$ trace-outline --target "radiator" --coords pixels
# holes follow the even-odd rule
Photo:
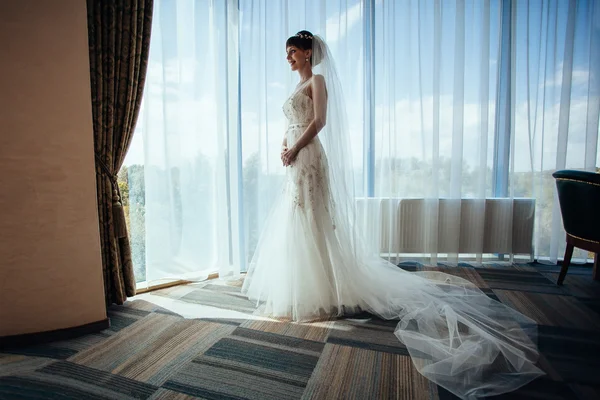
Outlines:
[[[365,230],[372,249],[379,247],[381,253],[393,254],[410,253],[509,254],[533,254],[533,240],[535,205],[535,199],[528,198],[448,199],[418,199],[362,198],[357,200],[357,221],[360,228]]]

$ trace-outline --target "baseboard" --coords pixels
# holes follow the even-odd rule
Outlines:
[[[110,320],[106,317],[105,319],[79,326],[48,331],[23,334],[0,337],[0,349],[12,347],[20,347],[70,339],[104,330],[110,328]]]
[[[184,280],[178,280],[163,284],[153,285],[149,287],[144,288],[136,289],[136,295],[147,293],[159,290],[176,286],[190,284],[194,283],[194,281]],[[217,273],[210,273],[204,282],[209,280],[218,279],[220,275]]]

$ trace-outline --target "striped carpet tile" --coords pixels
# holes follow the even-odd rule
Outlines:
[[[66,399],[101,399],[112,400],[147,399],[156,391],[158,387],[101,371],[64,361],[59,361],[48,365],[34,372],[22,375],[0,377],[0,399],[51,399],[55,398]]]
[[[410,357],[327,343],[325,348],[304,393],[303,399],[325,400],[330,399],[359,399],[363,400],[374,399],[437,399],[437,388],[415,370]]]
[[[24,355],[32,357],[46,357],[54,359],[67,359],[73,356],[82,350],[102,342],[112,335],[114,332],[107,330],[102,332],[88,335],[70,340],[45,343],[23,347],[2,349],[2,352],[9,354],[15,354]]]
[[[18,354],[8,354],[0,354],[0,376],[12,375],[16,375],[29,372],[43,367],[56,361],[54,359],[45,357],[37,357]]]
[[[539,325],[554,326],[559,326],[567,328],[576,327],[579,329],[591,330],[596,332],[600,331],[600,315],[589,309],[582,303],[572,296],[556,295],[541,293],[503,290],[495,289],[494,291],[500,300],[505,304],[513,308],[536,321]]]
[[[540,326],[538,330],[538,346],[540,351],[545,358],[549,362],[552,369],[557,372],[561,380],[584,385],[593,385],[598,383],[600,370],[600,341],[598,335],[593,335],[589,331],[570,328],[566,328],[553,326]]]
[[[164,384],[163,388],[207,399],[299,399],[319,359],[323,343],[246,329],[238,328],[229,336],[218,341],[205,352],[179,371]]]
[[[598,298],[600,295],[600,282],[594,281],[591,279],[589,274],[584,275],[578,274],[571,274],[570,270],[569,270],[564,280],[562,288],[567,291],[567,293],[580,298]],[[558,278],[559,272],[550,272],[541,274],[546,277],[550,282],[556,283]]]
[[[278,346],[265,345],[231,338],[222,339],[206,351],[205,355],[211,357],[232,360],[246,365],[269,369],[287,373],[296,376],[309,378],[312,371],[318,360],[318,355],[302,353],[283,349]]]
[[[571,384],[573,385],[569,385],[570,388],[575,395],[574,399],[575,398],[580,399],[600,399],[600,386],[587,386],[575,384]]]
[[[259,400],[300,399],[305,388],[282,382],[277,382],[270,378],[264,378],[247,372],[243,373],[234,370],[193,362],[164,384],[162,388],[209,400],[240,400],[244,399]]]
[[[319,355],[322,350],[324,345],[322,342],[302,339],[291,336],[274,334],[266,332],[239,327],[232,332],[232,335],[238,340],[243,340],[255,343],[267,343],[271,346],[275,347],[276,346],[283,349],[288,349],[309,354]]]
[[[144,300],[138,299],[133,300],[127,300],[126,304],[127,306],[125,311],[122,306],[112,305],[108,310],[109,314],[122,312],[123,313],[135,313],[139,316],[142,317],[152,312],[175,315],[179,315],[169,310]],[[159,291],[155,293],[159,293]]]
[[[130,307],[113,306],[108,309],[107,314],[110,319],[110,328],[103,331],[63,341],[59,341],[15,348],[6,348],[1,351],[6,354],[17,354],[25,356],[65,360],[76,355],[84,350],[102,343],[107,339],[124,328],[136,322],[150,314],[150,312],[138,310]]]
[[[196,320],[198,320],[206,322],[210,322],[220,324],[225,324],[235,326],[239,326],[248,320],[244,319],[226,318],[199,318]]]
[[[157,307],[147,302],[137,301],[133,301],[126,307],[112,306],[107,310],[107,314],[110,319],[111,324],[110,331],[117,332],[144,318],[153,312]],[[146,310],[140,309],[138,307],[149,308],[152,310]]]
[[[308,380],[305,375],[299,375],[276,369],[261,367],[255,363],[251,365],[231,359],[203,355],[193,360],[193,363],[200,365],[205,366],[207,370],[212,370],[215,376],[222,376],[221,386],[228,385],[230,381],[225,378],[228,376],[252,376],[260,378],[265,381],[269,380],[277,383],[301,388],[305,387]]]
[[[404,355],[408,355],[407,349],[398,339],[394,334],[394,330],[399,321],[384,321],[374,317],[366,320],[341,320],[336,322],[327,339],[327,343],[353,347],[390,353]]]
[[[236,345],[229,340],[224,339],[204,355],[197,358],[187,365],[164,384],[163,388],[207,399],[297,399],[301,398],[304,388],[319,357],[298,354],[293,354],[277,349],[267,349],[263,346],[241,342]],[[241,345],[245,346],[243,350],[239,349]]]
[[[220,285],[208,283],[203,287],[204,289],[213,291],[220,292],[234,293],[241,294],[241,286],[234,286],[229,284],[227,285]]]
[[[190,361],[198,354],[211,347],[214,343],[234,330],[234,326],[217,324],[195,320],[188,320],[165,314],[155,313],[129,327],[118,335],[107,339],[104,343],[81,352],[69,359],[69,361],[145,382],[160,385],[164,382],[181,367]]]
[[[335,322],[333,321],[325,321],[301,324],[284,322],[269,320],[248,320],[240,325],[241,327],[259,331],[274,333],[281,335],[293,337],[307,340],[325,342]]]
[[[226,292],[220,292],[202,288],[193,291],[181,297],[178,300],[194,304],[200,304],[220,308],[227,308],[227,309],[241,312],[250,313],[254,312],[256,308],[255,302],[251,301],[244,297],[238,294]]]
[[[575,298],[588,309],[591,310],[600,316],[600,299],[589,298],[585,297],[577,297],[579,298]]]
[[[538,378],[527,385],[514,392],[487,398],[490,400],[558,400],[593,399],[589,397],[578,397],[570,386],[570,385],[545,378]],[[440,395],[440,400],[446,400],[441,397]]]
[[[59,382],[61,378],[66,379],[76,376],[78,381],[101,387],[137,398],[146,398],[156,390],[157,386],[151,385],[132,379],[127,378],[121,375],[117,375],[65,361],[54,363],[44,367],[37,372],[52,376]]]
[[[481,277],[492,289],[515,290],[525,290],[529,292],[535,292],[553,294],[566,294],[566,290],[560,287],[543,275],[536,271],[518,271],[510,269],[490,269],[480,268],[476,271]]]
[[[187,395],[186,394],[162,388],[154,393],[148,400],[195,400],[199,399],[198,397]]]

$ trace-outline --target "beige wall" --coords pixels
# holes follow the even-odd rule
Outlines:
[[[37,332],[76,326],[105,319],[99,236],[96,205],[92,123],[90,96],[86,4],[85,0],[54,0],[48,1],[20,0],[16,1],[0,1],[0,336]]]

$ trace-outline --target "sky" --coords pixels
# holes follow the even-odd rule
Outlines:
[[[228,148],[241,151],[242,163],[258,152],[265,174],[282,173],[279,150],[286,124],[281,107],[299,78],[289,70],[285,57],[285,39],[303,28],[324,36],[332,51],[344,86],[355,168],[362,168],[364,156],[366,85],[364,37],[366,16],[365,1],[239,1],[240,8],[231,7],[234,1],[220,2],[179,0],[155,2],[150,58],[142,111],[125,164],[174,166],[201,155],[213,161]],[[437,20],[434,0],[397,2],[374,2],[373,58],[375,158],[414,157],[431,160],[433,149],[438,149],[440,156],[462,157],[466,163],[476,168],[493,162],[500,47],[501,1],[465,1],[465,12],[457,15],[455,1],[442,1]],[[556,166],[561,108],[563,73],[566,67],[564,44],[568,12],[568,2],[515,2],[513,50],[514,138],[514,171],[528,171],[533,163],[536,169],[550,169]],[[583,167],[583,154],[594,155],[590,145],[599,122],[588,118],[590,108],[597,107],[599,96],[599,54],[590,55],[589,37],[597,42],[600,35],[599,19],[594,20],[590,2],[577,2],[574,40],[566,164],[571,167]],[[600,156],[596,146],[595,164],[600,166]],[[530,141],[538,151],[530,152]]]

